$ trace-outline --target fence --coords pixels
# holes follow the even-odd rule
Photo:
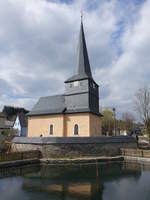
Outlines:
[[[37,158],[37,159],[41,158],[41,152],[37,150],[33,150],[31,151],[18,152],[4,153],[0,153],[0,162],[9,161],[23,160],[28,159]]]
[[[150,150],[135,149],[120,149],[121,151],[121,155],[124,156],[139,157],[150,158]]]
[[[149,142],[149,138],[146,136],[139,136],[138,138],[140,143],[142,140],[148,141],[146,142]]]

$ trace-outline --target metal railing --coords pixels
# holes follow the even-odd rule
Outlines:
[[[150,150],[135,149],[120,149],[122,157],[123,156],[124,156],[139,157],[150,158]]]

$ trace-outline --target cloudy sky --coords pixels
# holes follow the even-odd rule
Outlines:
[[[100,85],[100,105],[103,107],[116,107],[118,114],[128,111],[133,112],[133,98],[137,89],[150,84],[150,4],[150,0],[56,0],[0,0],[0,110],[4,105],[23,106],[30,110],[40,96],[64,93],[64,86],[63,82],[72,75],[76,62],[76,53],[80,24],[80,11],[83,10],[84,16],[84,26],[91,67],[95,81]]]

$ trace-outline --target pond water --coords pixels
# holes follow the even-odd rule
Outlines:
[[[140,164],[130,163],[116,163],[99,164],[79,165],[52,165],[30,166],[19,168],[4,169],[0,169],[0,200],[19,200],[17,199],[26,200],[87,200],[129,200],[133,199],[140,200],[150,200],[150,165],[145,166]]]

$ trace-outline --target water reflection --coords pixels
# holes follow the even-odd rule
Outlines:
[[[18,167],[8,168],[0,168],[0,178],[3,178],[17,176],[21,176],[27,174],[37,173],[39,172],[41,168],[40,165],[31,165],[29,166]]]
[[[9,169],[8,170],[4,169],[0,169],[0,200],[18,200],[18,194],[21,195],[21,200],[31,199],[29,200],[37,199],[48,200],[46,199],[61,200],[79,200],[81,199],[100,200],[115,199],[113,200],[126,199],[126,200],[135,198],[138,200],[142,197],[143,200],[150,197],[150,191],[148,185],[147,185],[150,179],[150,166],[146,166],[138,164],[130,163],[120,163],[111,163],[95,165],[96,164],[84,165],[51,165],[33,166],[29,166],[21,168]],[[12,186],[9,193],[7,191],[11,184]],[[143,189],[142,184],[146,187]],[[138,192],[134,192],[137,190],[138,188]]]

